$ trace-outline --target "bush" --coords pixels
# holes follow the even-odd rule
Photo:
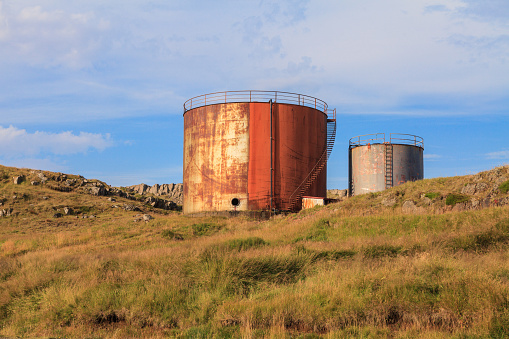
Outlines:
[[[240,251],[247,250],[251,248],[257,248],[262,247],[268,245],[266,241],[261,238],[257,237],[248,237],[250,238],[240,239],[234,239],[227,242],[223,245],[229,250],[236,250],[240,252]]]
[[[197,236],[209,235],[214,233],[218,231],[222,228],[222,226],[212,223],[201,223],[197,224],[193,224],[192,226],[193,234]]]
[[[183,240],[183,236],[182,235],[171,230],[167,229],[168,230],[163,230],[161,234],[164,238],[179,240]]]
[[[459,194],[449,194],[446,199],[446,205],[454,206],[458,203],[466,202],[470,200],[468,196],[463,195]]]
[[[425,198],[426,197],[432,200],[440,196],[440,194],[435,192],[429,192],[425,194]]]
[[[509,192],[509,180],[506,181],[499,186],[499,190],[503,193],[505,194]]]

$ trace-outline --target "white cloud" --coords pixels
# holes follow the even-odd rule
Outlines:
[[[97,18],[93,12],[83,13],[69,13],[62,10],[47,10],[39,6],[18,8],[4,11],[0,2],[0,46],[3,51],[9,51],[3,55],[2,59],[10,58],[10,61],[17,62],[22,61],[29,65],[41,67],[64,67],[75,69],[91,67],[100,49],[105,46],[104,33],[109,29],[109,22],[101,18]]]
[[[443,157],[442,156],[437,154],[426,154],[422,156],[424,157],[423,158],[427,160],[434,161],[439,159]]]
[[[6,128],[0,126],[0,145],[3,145],[0,149],[0,156],[8,158],[15,158],[23,156],[32,156],[45,153],[60,155],[67,155],[80,153],[84,153],[93,149],[101,151],[113,145],[110,134],[98,134],[81,132],[77,135],[70,131],[55,133],[42,132],[38,131],[30,133],[23,129],[19,129],[13,126]]]
[[[501,151],[492,152],[485,154],[486,158],[489,159],[509,159],[509,150],[505,150]]]

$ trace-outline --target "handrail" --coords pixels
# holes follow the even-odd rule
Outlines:
[[[360,135],[350,139],[349,142],[350,147],[354,146],[358,146],[370,144],[376,144],[385,143],[385,133],[375,133],[373,134]],[[362,138],[361,140],[361,137],[368,137],[366,138]]]
[[[322,100],[306,95],[288,92],[252,90],[245,90],[243,91],[230,91],[210,93],[194,97],[188,100],[184,104],[184,113],[195,108],[213,104],[244,102],[267,102],[271,99],[273,103],[283,103],[292,104],[314,108],[327,114],[328,109],[328,105]]]
[[[389,138],[386,142],[385,133],[376,133],[372,134],[361,135],[354,137],[349,140],[349,144],[350,148],[371,144],[379,144],[386,143],[395,144],[410,145],[419,147],[424,148],[423,143],[423,138],[412,134],[394,133],[389,133]]]

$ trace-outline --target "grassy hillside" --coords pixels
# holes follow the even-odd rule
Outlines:
[[[354,197],[342,202],[264,221],[243,218],[187,217],[178,212],[159,210],[122,197],[110,202],[106,196],[93,196],[85,190],[63,192],[55,190],[60,175],[47,173],[48,182],[33,187],[29,182],[39,174],[28,170],[0,167],[0,210],[9,210],[8,216],[0,217],[0,337],[86,337],[277,338],[506,338],[509,333],[509,166],[471,176],[434,179],[405,184],[384,192]],[[12,176],[26,175],[25,181],[15,186]],[[154,218],[145,222],[142,214],[149,214]],[[66,206],[75,212],[66,216]]]

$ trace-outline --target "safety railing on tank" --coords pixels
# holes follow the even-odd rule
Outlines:
[[[419,147],[423,148],[423,138],[415,135],[408,134],[394,133],[390,133],[387,140],[384,133],[376,133],[374,134],[370,134],[357,136],[350,139],[349,144],[350,148],[371,144],[383,144],[387,143],[392,144],[399,144],[410,145]]]
[[[271,99],[273,103],[281,103],[292,104],[314,108],[327,114],[328,105],[322,100],[306,95],[288,92],[272,91],[250,90],[245,90],[243,91],[231,91],[211,93],[194,97],[188,100],[184,104],[184,113],[192,109],[213,104],[244,102],[269,102]]]

